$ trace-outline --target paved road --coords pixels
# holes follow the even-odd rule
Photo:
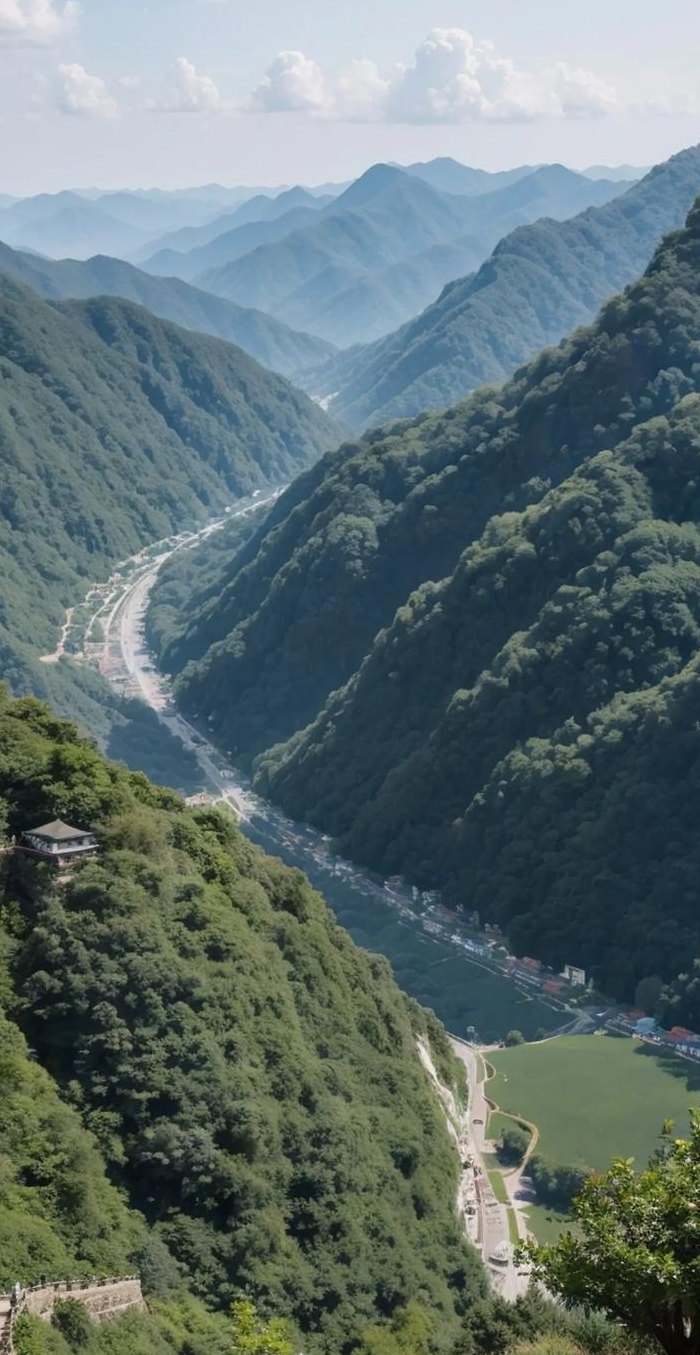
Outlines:
[[[488,1142],[487,1131],[490,1110],[486,1096],[483,1061],[474,1047],[455,1037],[451,1037],[453,1049],[465,1066],[467,1077],[469,1100],[468,1128],[463,1145],[465,1153],[474,1163],[477,1170],[477,1206],[479,1218],[478,1237],[483,1258],[495,1289],[506,1299],[512,1302],[527,1291],[529,1275],[526,1270],[515,1265],[508,1218],[508,1208],[497,1200],[488,1178],[486,1156]],[[495,1255],[507,1256],[507,1263],[494,1263],[491,1258]]]
[[[233,806],[241,818],[248,819],[253,804],[241,786],[234,783],[220,772],[216,760],[220,756],[212,745],[206,742],[186,719],[172,709],[162,679],[145,650],[143,628],[150,593],[162,567],[181,546],[166,549],[153,559],[147,569],[125,587],[104,621],[104,656],[111,654],[118,648],[124,670],[131,682],[164,725],[194,754],[211,792]],[[244,516],[274,501],[278,496],[279,491],[264,498],[259,498],[252,504],[233,511],[219,523],[209,525],[187,543],[204,539],[227,521]]]

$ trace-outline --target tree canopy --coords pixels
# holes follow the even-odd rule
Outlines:
[[[700,1110],[692,1114],[690,1138],[673,1140],[671,1126],[667,1127],[664,1145],[645,1171],[636,1172],[632,1160],[618,1159],[606,1174],[590,1177],[573,1206],[580,1233],[566,1233],[556,1246],[527,1248],[536,1274],[551,1292],[569,1303],[602,1310],[623,1324],[630,1333],[657,1346],[668,1355],[695,1355],[700,1346]]]
[[[305,879],[251,846],[224,812],[188,810],[176,796],[113,764],[40,703],[27,698],[0,706],[0,802],[9,834],[59,815],[97,833],[101,852],[58,887],[49,869],[6,858],[6,909],[1,920],[3,995],[11,1038],[0,1118],[0,1150],[12,1163],[2,1262],[7,1282],[37,1280],[43,1273],[128,1272],[134,1263],[167,1285],[180,1275],[192,1292],[222,1310],[243,1296],[255,1300],[263,1320],[288,1316],[309,1347],[337,1351],[371,1323],[386,1321],[417,1293],[430,1309],[441,1341],[455,1337],[461,1313],[483,1292],[483,1270],[462,1233],[454,1205],[459,1163],[442,1112],[418,1056],[416,1036],[428,1038],[444,1078],[456,1075],[450,1047],[438,1022],[398,992],[385,961],[358,950]],[[40,1063],[27,1062],[19,1025]]]

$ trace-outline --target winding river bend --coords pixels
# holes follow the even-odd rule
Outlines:
[[[176,710],[163,677],[146,649],[143,626],[150,592],[161,569],[176,551],[191,549],[232,520],[273,502],[281,491],[240,501],[197,532],[185,532],[153,544],[119,566],[107,584],[92,587],[82,605],[72,610],[79,618],[78,659],[95,665],[120,692],[138,696],[148,703],[174,736],[194,754],[201,772],[203,792],[234,807],[248,836],[271,854],[302,870],[325,896],[337,918],[359,944],[390,959],[399,986],[423,1004],[432,1008],[453,1034],[490,1043],[517,1026],[527,1037],[561,1028],[568,1016],[533,993],[526,992],[465,949],[471,935],[459,919],[407,885],[388,885],[333,855],[329,839],[305,825],[296,823],[253,793],[247,780],[222,753]]]

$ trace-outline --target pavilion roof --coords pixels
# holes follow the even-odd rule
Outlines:
[[[29,831],[30,835],[54,841],[66,841],[88,835],[88,830],[72,827],[61,820],[57,819]]]

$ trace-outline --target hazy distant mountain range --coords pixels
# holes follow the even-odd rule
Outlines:
[[[45,294],[84,296],[104,280],[104,291],[137,299],[162,316],[240,342],[257,357],[289,375],[315,366],[330,353],[329,345],[344,347],[377,339],[419,313],[438,296],[446,282],[474,271],[505,233],[544,215],[564,219],[591,204],[605,203],[624,189],[623,183],[586,177],[560,166],[523,166],[493,174],[445,158],[405,166],[375,165],[349,185],[297,186],[283,190],[225,189],[216,185],[173,193],[156,190],[105,193],[68,191],[0,203],[0,238],[14,249],[53,259],[91,261],[90,276],[65,269],[60,279],[35,275],[34,284]],[[106,258],[126,260],[158,277],[196,284],[197,298],[178,288],[149,288],[143,278],[107,265]],[[204,302],[203,294],[270,316],[270,326],[256,318]],[[300,340],[295,354],[289,329],[315,336]],[[14,262],[8,271],[32,281]]]
[[[295,187],[281,193],[274,197],[258,194],[244,202],[233,211],[218,216],[205,224],[188,226],[169,232],[158,240],[150,242],[148,246],[134,256],[134,262],[148,261],[149,270],[155,272],[165,272],[173,252],[189,255],[231,232],[249,225],[267,222],[271,223],[296,209],[306,209],[311,212],[328,205],[333,199],[329,194],[316,195],[301,187]],[[196,275],[196,264],[192,269],[192,275]]]
[[[385,165],[375,165],[329,205],[320,209],[295,208],[277,219],[241,226],[182,257],[172,253],[144,266],[177,273],[201,287],[240,304],[266,310],[289,324],[344,346],[378,336],[412,316],[437,295],[444,282],[477,268],[499,239],[513,227],[546,215],[564,219],[589,204],[605,202],[623,190],[621,185],[594,181],[555,165],[521,175],[490,192],[448,193],[431,185],[420,175]]]
[[[641,273],[663,233],[681,224],[700,186],[700,148],[690,148],[654,169],[641,181],[613,200],[565,221],[539,220],[501,239],[493,253],[476,272],[449,283],[439,297],[420,314],[379,342],[336,355],[322,370],[308,374],[303,383],[316,397],[327,397],[327,406],[343,424],[357,429],[449,404],[486,381],[500,381],[542,346],[557,342],[576,326],[591,319],[603,300]],[[521,191],[530,179],[516,185]]]

